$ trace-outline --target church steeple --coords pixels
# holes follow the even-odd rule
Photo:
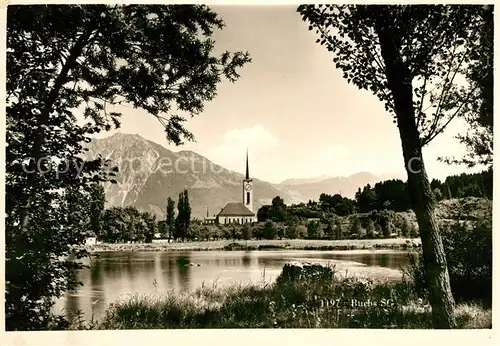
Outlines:
[[[249,172],[248,154],[248,149],[247,147],[246,156],[246,180],[249,180],[250,179]]]
[[[253,182],[249,174],[248,148],[247,147],[246,158],[246,173],[245,178],[243,181],[243,203],[249,210],[253,212]]]

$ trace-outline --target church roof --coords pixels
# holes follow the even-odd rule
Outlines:
[[[228,203],[221,211],[218,215],[221,216],[253,216],[256,215],[245,206],[241,203]]]

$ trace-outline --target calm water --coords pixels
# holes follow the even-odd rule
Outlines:
[[[56,302],[55,312],[65,314],[71,319],[75,311],[82,310],[85,318],[90,319],[93,310],[95,319],[101,317],[109,303],[132,293],[158,293],[172,290],[179,292],[205,286],[217,285],[219,287],[236,283],[246,283],[263,281],[272,282],[281,271],[284,264],[291,261],[306,261],[335,264],[338,270],[352,274],[360,274],[397,280],[401,277],[400,268],[408,262],[407,252],[387,251],[197,251],[175,252],[101,252],[98,257],[93,257],[86,262],[91,267],[79,271],[79,279],[84,285],[75,292],[67,292],[65,296]]]

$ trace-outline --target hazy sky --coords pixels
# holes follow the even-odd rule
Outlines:
[[[240,70],[241,78],[235,83],[224,82],[220,84],[217,98],[206,104],[203,114],[186,122],[188,129],[194,133],[197,142],[177,147],[168,144],[161,126],[154,117],[142,111],[129,108],[123,109],[121,132],[138,134],[173,150],[192,150],[229,169],[244,172],[245,148],[249,149],[251,176],[276,183],[288,178],[305,178],[325,175],[344,176],[363,171],[379,174],[405,174],[398,130],[380,101],[368,91],[361,91],[346,82],[332,63],[333,55],[314,41],[317,37],[301,19],[294,6],[256,6],[252,7],[234,6],[213,6],[226,23],[226,28],[214,35],[218,51],[249,51],[253,61]],[[450,166],[437,162],[437,156],[464,154],[464,148],[453,137],[460,131],[465,131],[466,127],[458,121],[453,121],[445,133],[437,137],[424,151],[424,159],[430,177],[441,178],[464,171],[464,167]]]

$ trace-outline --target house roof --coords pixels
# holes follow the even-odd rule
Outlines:
[[[221,211],[218,215],[219,216],[253,216],[256,215],[245,206],[241,203],[228,203]]]

